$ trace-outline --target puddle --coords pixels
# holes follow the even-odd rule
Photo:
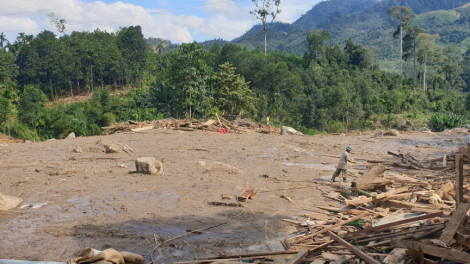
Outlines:
[[[299,163],[285,162],[281,164],[283,165],[292,166],[299,166],[312,169],[323,170],[335,170],[335,167],[330,166],[326,166],[322,164],[308,163]]]

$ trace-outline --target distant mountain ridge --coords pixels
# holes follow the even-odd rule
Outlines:
[[[309,30],[327,30],[332,37],[330,45],[343,44],[350,38],[356,43],[361,44],[373,49],[382,56],[396,52],[392,34],[398,23],[390,18],[387,12],[391,6],[410,6],[417,16],[416,23],[431,33],[440,33],[442,43],[460,45],[466,44],[465,40],[470,37],[470,26],[462,24],[455,25],[459,19],[456,12],[450,19],[451,10],[470,4],[469,0],[327,0],[319,3],[292,24],[280,23],[273,23],[268,32],[268,49],[273,50],[281,50],[301,54],[306,51],[306,36]],[[257,25],[238,38],[230,42],[252,48],[261,48],[263,44],[263,37],[261,25]],[[437,12],[433,16],[446,16],[446,18],[434,18],[428,12]],[[444,24],[433,24],[439,20],[446,20]],[[451,37],[458,34],[458,38]]]

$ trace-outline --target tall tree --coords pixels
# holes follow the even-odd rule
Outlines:
[[[282,10],[279,10],[280,0],[251,0],[255,5],[255,9],[249,12],[261,21],[264,33],[264,48],[265,56],[267,56],[267,34],[270,24],[274,21],[276,17]]]
[[[399,31],[400,39],[400,75],[404,74],[403,73],[403,29],[409,22],[415,18],[415,16],[410,6],[393,6],[389,8],[388,13],[389,13],[391,18],[397,20],[398,20],[399,23],[397,31]]]
[[[324,42],[330,40],[331,38],[330,34],[326,31],[325,30],[320,32],[319,30],[315,30],[313,31],[309,31],[307,36],[307,40],[308,48],[312,57],[313,55],[315,60],[317,63],[320,56],[324,55],[326,48],[324,44]]]
[[[403,49],[404,54],[403,55],[405,60],[412,59],[413,61],[413,70],[414,88],[416,88],[416,78],[417,74],[416,69],[417,54],[417,50],[418,44],[416,39],[419,34],[424,32],[424,31],[421,27],[409,24],[405,27],[406,34],[404,38]]]
[[[417,37],[419,47],[419,51],[418,52],[420,61],[423,63],[423,92],[427,94],[427,67],[428,63],[432,60],[434,56],[438,55],[438,49],[436,48],[435,41],[440,37],[436,34],[432,35],[428,33],[420,33]]]
[[[0,32],[0,48],[3,49],[5,45],[6,42],[8,44],[9,43],[8,40],[7,40],[5,35],[3,31],[1,34]]]
[[[255,109],[254,105],[257,100],[254,93],[249,89],[249,82],[245,82],[245,78],[235,73],[235,68],[228,62],[227,62],[219,66],[220,70],[215,74],[215,88],[214,95],[217,107],[221,110],[227,111],[230,114],[236,114],[241,111],[250,111]]]

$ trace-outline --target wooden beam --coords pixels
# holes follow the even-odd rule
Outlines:
[[[303,261],[307,256],[308,255],[308,251],[306,250],[300,250],[293,258],[289,260],[286,264],[299,264],[303,262]]]
[[[362,198],[358,198],[350,200],[346,200],[345,203],[347,205],[353,205],[362,204],[375,201],[389,197],[394,195],[400,193],[408,191],[408,187],[403,187],[394,190],[390,190],[390,191],[375,195],[371,197]]]
[[[456,203],[457,205],[462,202],[464,202],[463,191],[463,183],[464,185],[463,178],[463,155],[461,154],[457,154],[455,155],[456,169],[456,180],[455,184],[456,190]]]
[[[449,222],[447,222],[446,226],[441,235],[439,239],[440,240],[448,245],[450,245],[451,242],[453,238],[459,227],[465,219],[467,213],[470,209],[470,204],[466,203],[460,203],[457,209],[452,216]]]
[[[351,222],[352,221],[359,219],[368,215],[369,214],[368,212],[363,214],[362,214],[347,220],[345,220],[337,224],[326,228],[322,230],[317,232],[310,235],[305,236],[295,241],[293,244],[297,244],[303,241],[316,236],[320,234],[324,233],[338,227],[342,226]]]
[[[233,255],[229,255],[213,257],[210,257],[202,259],[200,260],[207,260],[226,259],[237,258],[256,257],[268,256],[285,255],[290,255],[299,253],[299,251],[297,250],[291,250],[287,251],[269,252],[252,253]]]
[[[327,232],[327,233],[331,238],[335,240],[342,245],[359,257],[365,261],[370,264],[380,264],[375,259],[351,244],[344,240],[343,239],[332,232],[330,231]]]
[[[396,247],[405,247],[410,248],[416,251],[422,250],[423,253],[429,255],[438,257],[449,260],[458,262],[467,263],[470,259],[470,254],[464,252],[460,250],[443,248],[412,241],[397,239],[392,239],[392,245]]]
[[[353,237],[364,233],[379,231],[391,228],[397,226],[427,219],[440,216],[444,213],[441,212],[436,212],[438,213],[433,213],[416,217],[406,219],[386,224],[360,230],[359,230],[355,232],[349,233],[345,236],[349,237]]]

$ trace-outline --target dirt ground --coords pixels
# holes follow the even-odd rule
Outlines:
[[[151,259],[150,254],[157,244],[192,230],[218,226],[176,239],[157,248],[154,255],[156,262],[163,263],[192,260],[215,255],[284,250],[279,242],[297,230],[281,219],[297,217],[300,221],[311,206],[319,205],[338,206],[338,202],[326,199],[321,195],[333,189],[328,183],[342,151],[349,145],[354,149],[352,155],[360,162],[350,165],[349,174],[356,178],[370,166],[365,160],[387,160],[387,151],[412,154],[419,159],[431,159],[456,150],[459,145],[467,144],[465,134],[457,131],[438,133],[407,133],[397,136],[382,136],[377,131],[351,135],[286,136],[254,133],[237,134],[196,131],[190,132],[158,129],[132,133],[121,133],[105,136],[84,137],[35,143],[0,143],[0,193],[24,198],[22,206],[7,212],[0,212],[0,258],[33,260],[66,261],[76,252],[88,246],[101,250],[111,247],[119,251],[128,251],[143,255],[147,264]],[[147,175],[135,173],[135,158],[152,156],[163,162],[164,176]],[[242,203],[245,207],[213,206],[210,202],[238,203],[235,199],[248,185],[260,189],[255,199]],[[128,144],[134,152],[103,153],[103,143]],[[241,169],[244,173],[222,168],[210,169],[216,161]],[[73,151],[79,145],[84,152],[78,153]],[[292,201],[281,197],[288,196]],[[417,174],[421,171],[410,171]]]

